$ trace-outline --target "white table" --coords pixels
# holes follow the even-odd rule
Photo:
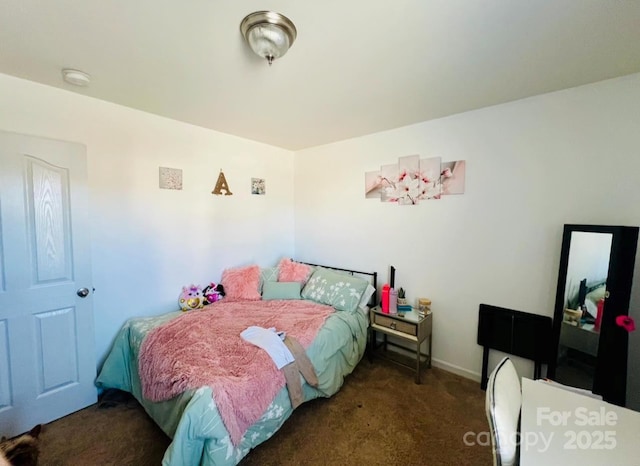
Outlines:
[[[589,466],[594,465],[605,466],[640,465],[640,413],[544,383],[522,378],[522,399],[520,453],[520,466],[544,466],[566,465]]]

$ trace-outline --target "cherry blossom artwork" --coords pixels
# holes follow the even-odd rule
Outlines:
[[[400,205],[415,205],[421,200],[440,199],[442,195],[457,194],[464,194],[466,161],[442,162],[440,157],[422,159],[417,155],[398,157],[398,164],[381,166],[379,171],[365,172],[365,197],[379,199],[383,202],[394,202]]]
[[[381,167],[379,184],[381,190],[380,194],[380,198],[382,202],[394,202],[393,198],[395,187],[392,181],[398,177],[398,165],[397,164],[393,165],[385,165]]]
[[[442,195],[457,194],[464,194],[465,186],[465,180],[466,162],[462,159],[461,161],[447,162],[443,162],[441,166],[441,173]]]

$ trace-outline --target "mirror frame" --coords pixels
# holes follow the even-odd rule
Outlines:
[[[555,380],[561,327],[565,305],[564,301],[571,239],[573,232],[584,232],[613,234],[607,278],[607,291],[611,293],[605,301],[601,326],[593,392],[603,395],[604,400],[623,406],[625,405],[628,350],[628,333],[615,324],[615,318],[619,315],[628,313],[638,236],[638,227],[594,225],[566,224],[564,226],[553,320],[552,345],[547,372],[547,378]]]

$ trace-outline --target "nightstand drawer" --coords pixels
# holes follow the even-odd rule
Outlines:
[[[384,327],[404,333],[415,336],[417,335],[417,326],[413,324],[401,321],[387,317],[379,315],[374,313],[373,315],[374,319],[373,323],[382,327]]]

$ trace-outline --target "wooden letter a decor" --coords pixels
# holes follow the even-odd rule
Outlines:
[[[231,195],[233,194],[230,190],[224,174],[221,170],[214,189],[211,194],[220,195],[221,195],[223,190],[225,191],[225,195]]]

